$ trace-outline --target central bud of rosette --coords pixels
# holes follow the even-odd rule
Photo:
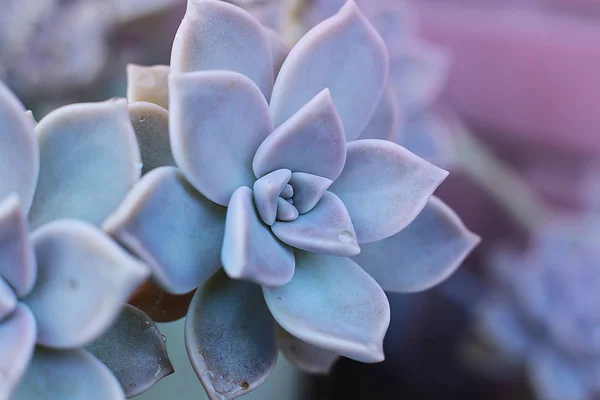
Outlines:
[[[256,181],[253,188],[255,204],[259,215],[264,223],[270,226],[277,221],[290,222],[296,220],[300,214],[305,214],[314,208],[332,183],[330,179],[306,173],[292,171],[288,169],[278,169],[263,176]]]

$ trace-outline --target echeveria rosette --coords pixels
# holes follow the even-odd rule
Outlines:
[[[119,203],[129,189],[139,178],[139,154],[125,103],[121,101],[68,106],[51,113],[37,125],[10,91],[0,82],[0,398],[22,399],[37,398],[41,392],[49,398],[76,399],[80,398],[117,399],[125,396],[119,382],[105,365],[81,348],[100,338],[118,317],[125,302],[150,273],[147,266],[131,256],[93,224],[99,224]],[[125,348],[128,343],[114,343]],[[29,226],[36,227],[29,235]],[[29,210],[28,221],[25,210]]]
[[[600,393],[599,377],[600,365],[600,312],[598,306],[600,299],[600,230],[587,223],[563,223],[549,226],[534,239],[529,250],[522,254],[506,249],[497,251],[491,259],[499,284],[498,288],[481,306],[478,313],[478,331],[487,339],[509,360],[518,365],[525,364],[538,398],[554,400],[562,399],[589,400],[597,398]]]
[[[378,139],[355,140],[370,123],[386,85],[388,58],[383,41],[352,2],[347,3],[336,15],[313,28],[289,53],[274,81],[273,49],[267,31],[245,11],[227,3],[203,0],[191,2],[174,41],[168,86],[170,143],[177,167],[163,166],[149,171],[127,197],[117,212],[106,221],[103,228],[152,267],[155,281],[169,293],[183,294],[198,287],[186,319],[186,342],[191,361],[211,398],[235,398],[257,387],[270,374],[277,357],[278,323],[285,331],[284,351],[293,358],[294,342],[321,354],[319,366],[298,362],[303,368],[323,372],[339,354],[369,363],[383,360],[382,341],[389,322],[389,305],[380,284],[368,274],[384,276],[385,252],[404,247],[407,273],[389,273],[384,278],[389,289],[409,292],[426,289],[444,279],[454,270],[477,241],[445,204],[429,197],[448,173],[421,159],[395,143]],[[357,263],[361,249],[374,257],[364,259],[366,272]],[[158,77],[157,71],[139,70],[135,73],[150,73]]]

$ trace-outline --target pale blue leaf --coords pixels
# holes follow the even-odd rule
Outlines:
[[[226,207],[232,194],[239,186],[252,186],[255,178],[252,168],[252,161],[257,149],[266,137],[272,132],[273,128],[266,101],[257,87],[246,77],[237,73],[228,71],[211,71],[172,75],[170,79],[170,125],[171,145],[175,161],[191,184],[209,199]]]
[[[291,171],[287,169],[279,169],[265,175],[257,180],[253,186],[254,197],[257,210],[263,222],[270,226],[275,222],[277,215],[277,206],[279,197],[290,181],[291,175]]]
[[[169,133],[169,115],[168,111],[160,106],[147,102],[137,102],[129,104],[129,111],[132,125],[140,148],[142,168],[143,175],[156,168],[162,166],[174,166],[175,162],[171,153]]]
[[[143,66],[132,64],[127,64],[127,98],[129,102],[151,102],[168,110],[169,106],[169,101],[168,78],[170,71],[170,67],[165,65]]]
[[[72,220],[53,221],[32,233],[32,239],[38,264],[38,277],[32,292],[22,300],[30,307],[35,316],[38,327],[38,343],[45,346],[62,349],[78,347],[89,343],[99,337],[112,324],[126,302],[141,283],[147,279],[150,273],[149,268],[130,255],[109,238],[110,237],[88,223]]]
[[[298,249],[344,257],[353,256],[360,252],[355,231],[348,212],[339,197],[330,192],[325,192],[321,199],[311,211],[290,222],[276,221],[272,227],[273,233],[283,242]]]
[[[276,216],[278,221],[289,222],[296,220],[299,216],[299,212],[296,208],[291,202],[287,201],[280,196],[277,200],[277,214]]]
[[[416,156],[404,148],[392,142],[374,139],[365,139],[349,143],[346,164],[341,175],[329,189],[342,199],[349,213],[357,235],[359,244],[373,242],[387,238],[397,233],[410,224],[426,205],[430,196],[446,177],[449,173]]]
[[[333,180],[338,177],[342,170],[346,159],[346,142],[342,125],[331,98],[330,90],[326,89],[319,93],[290,118],[265,139],[258,149],[253,161],[253,170],[256,177],[260,177],[272,171],[283,168],[289,169],[293,172],[304,172],[324,177]]]
[[[155,323],[142,311],[130,305],[126,305],[123,311],[110,329],[101,337],[86,348],[109,368],[119,381],[127,398],[139,395],[150,388],[162,378],[173,373],[174,369],[168,356],[164,338]]]
[[[24,212],[28,211],[32,203],[39,171],[39,153],[37,140],[34,130],[34,126],[31,122],[31,117],[27,115],[24,107],[12,92],[0,80],[0,143],[3,143],[0,147],[0,201],[5,197],[14,192],[18,195]]]
[[[139,183],[128,195],[115,214],[107,219],[103,228],[151,267],[154,279],[159,286],[168,292],[178,294],[187,293],[206,282],[221,266],[220,256],[225,224],[226,209],[206,199],[189,184],[178,169],[171,167],[160,167],[145,175]]]
[[[13,314],[6,319],[0,321],[0,399],[13,399],[10,395],[16,387],[25,371],[29,363],[35,347],[36,335],[36,326],[34,317],[28,307],[22,304],[19,304]]]
[[[37,271],[34,253],[29,236],[29,232],[25,216],[20,206],[17,195],[13,194],[2,200],[0,198],[0,277],[4,279],[12,288],[18,297],[25,296],[32,288],[35,282]]]
[[[307,373],[319,375],[327,375],[335,363],[340,359],[339,355],[330,351],[319,348],[303,341],[290,334],[283,329],[280,329],[279,338],[279,345],[280,349],[287,359],[298,368]]]
[[[37,347],[29,367],[14,396],[11,400],[108,400],[124,400],[125,396],[118,381],[105,365],[85,350],[55,350]]]
[[[185,337],[187,350],[194,369],[205,388],[211,400],[228,400],[244,395],[257,388],[271,373],[276,363],[278,354],[277,343],[277,327],[266,306],[259,287],[249,282],[231,280],[221,271],[211,278],[208,283],[198,290],[193,298],[186,318]]]
[[[359,139],[380,139],[394,141],[395,137],[403,118],[400,105],[394,92],[388,84],[385,89],[377,108],[367,127],[361,132]]]
[[[304,214],[312,210],[316,205],[323,195],[332,184],[332,180],[318,176],[301,172],[292,173],[290,183],[293,188],[294,192],[293,198],[295,207],[297,208],[300,214]]]
[[[277,76],[285,60],[291,49],[291,47],[287,44],[282,36],[273,30],[269,28],[264,27],[265,30],[270,42],[270,44],[273,62],[274,74],[275,78]]]
[[[457,215],[446,205],[436,197],[431,197],[427,205],[410,225],[398,233],[386,239],[361,245],[361,253],[353,259],[381,285],[384,290],[394,292],[416,292],[428,289],[440,283],[451,275],[462,263],[465,258],[480,241],[479,237],[468,230]]]
[[[380,100],[388,75],[388,56],[385,44],[375,30],[361,13],[353,2],[348,1],[337,14],[319,24],[304,36],[291,50],[279,73],[273,89],[271,108],[275,126],[281,125],[322,90],[329,87],[335,105],[343,123],[347,140],[353,140],[357,138],[370,120]]]
[[[273,65],[270,41],[265,30],[251,15],[242,9],[222,1],[206,0],[189,1],[186,13],[174,39],[171,55],[171,68],[174,73],[180,73],[205,70],[225,70],[237,72],[244,75],[253,81],[261,90],[265,97],[269,98],[273,84]]]
[[[288,282],[293,277],[295,264],[293,252],[291,248],[278,240],[272,233],[270,228],[262,222],[255,208],[252,190],[247,187],[241,187],[232,195],[227,212],[227,217],[221,258],[225,271],[231,278],[247,280],[263,285],[272,286],[279,286]]]
[[[76,104],[63,107],[52,112],[42,119],[36,128],[40,147],[40,172],[37,189],[29,216],[32,229],[54,220],[65,218],[72,218],[86,221],[98,225],[111,213],[116,209],[131,187],[140,179],[140,158],[139,149],[129,117],[128,107],[125,100],[98,103]]]
[[[289,333],[310,344],[362,362],[377,362],[383,360],[383,339],[390,321],[390,309],[385,293],[373,279],[349,258],[328,256],[323,254],[296,251],[297,268],[293,278],[288,284],[278,288],[262,288],[268,306],[276,321]]]

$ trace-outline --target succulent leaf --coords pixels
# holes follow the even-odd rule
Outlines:
[[[251,283],[229,279],[221,270],[205,285],[197,291],[192,301],[186,320],[186,344],[192,364],[198,376],[212,400],[233,399],[248,393],[260,385],[272,372],[278,357],[277,340],[277,327],[266,306],[259,287]]]
[[[17,298],[11,286],[0,276],[0,325],[2,322],[2,320],[13,312],[17,306]]]
[[[286,169],[278,169],[263,176],[256,181],[253,186],[253,193],[257,210],[263,222],[269,226],[273,224],[277,218],[278,206],[278,199],[288,185],[292,174],[290,170]]]
[[[127,98],[129,102],[149,102],[169,110],[169,98],[168,79],[170,71],[170,67],[165,65],[143,66],[132,64],[127,65]]]
[[[436,197],[431,197],[427,205],[410,225],[395,235],[380,241],[365,244],[361,244],[361,253],[352,259],[357,263],[377,281],[385,291],[398,292],[414,292],[426,290],[440,283],[451,275],[462,263],[465,258],[479,242],[479,237],[470,232],[455,213],[449,207]]]
[[[376,110],[367,126],[362,132],[359,139],[378,139],[394,141],[402,121],[403,116],[401,111],[401,107],[394,91],[388,85],[384,91]]]
[[[132,306],[127,305],[111,328],[104,335],[85,348],[101,361],[106,364],[119,381],[125,394],[128,398],[136,396],[147,390],[164,377],[172,374],[174,370],[167,353],[164,337],[150,317],[140,310]]]
[[[31,309],[35,316],[38,328],[37,343],[49,347],[62,349],[78,347],[93,341],[113,323],[127,300],[150,273],[149,268],[131,256],[110,239],[107,235],[88,223],[72,220],[53,221],[32,233],[32,239],[38,264],[38,276],[33,290],[23,300]]]
[[[40,147],[40,171],[37,189],[29,216],[30,223],[33,229],[51,221],[64,218],[78,219],[98,225],[111,213],[116,209],[131,187],[139,180],[141,169],[139,149],[129,117],[126,100],[111,101],[98,103],[76,104],[62,107],[52,112],[42,119],[36,128]]]
[[[332,185],[332,180],[315,175],[299,172],[293,172],[290,180],[290,184],[293,189],[293,197],[294,205],[298,210],[300,214],[304,214],[312,210],[317,204],[327,190]]]
[[[173,75],[170,79],[170,105],[171,109],[170,122],[171,146],[175,160],[190,183],[206,197],[220,205],[227,206],[232,193],[241,186],[252,186],[255,178],[252,168],[252,160],[256,151],[264,139],[272,132],[273,128],[266,101],[256,85],[246,77],[237,73],[228,71],[208,71]]]
[[[389,304],[384,292],[376,282],[354,262],[350,258],[328,256],[323,254],[296,251],[296,271],[291,281],[286,285],[276,288],[263,287],[263,293],[267,304],[275,320],[289,333],[310,344],[362,362],[376,362],[384,360],[382,342],[390,320]]]
[[[116,212],[106,220],[102,228],[151,267],[154,279],[161,288],[172,294],[186,294],[201,285],[221,267],[220,256],[226,213],[226,209],[208,200],[193,188],[185,179],[182,173],[174,167],[160,167],[145,175],[129,194]]]
[[[349,213],[357,235],[359,244],[373,242],[387,238],[399,232],[411,223],[426,205],[430,196],[446,177],[449,173],[416,156],[397,144],[388,141],[373,139],[365,139],[349,143],[346,163],[341,175],[329,189],[341,198]]]

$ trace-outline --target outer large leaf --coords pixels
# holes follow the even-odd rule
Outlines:
[[[304,172],[334,180],[338,177],[342,170],[346,159],[346,147],[344,129],[334,106],[329,89],[324,89],[309,102],[265,139],[258,149],[253,161],[253,171],[258,178],[272,171],[285,168],[295,172]]]
[[[139,177],[141,167],[139,150],[129,118],[128,106],[125,100],[98,103],[78,104],[63,107],[47,115],[36,127],[40,146],[41,165],[38,186],[29,216],[33,229],[53,220],[64,218],[80,219],[98,225],[116,208]]]
[[[127,97],[130,102],[148,102],[156,104],[166,109],[169,108],[169,101],[168,78],[170,71],[170,66],[158,65],[149,67],[131,64],[127,66]]]
[[[186,319],[186,344],[189,356],[197,374],[212,400],[233,399],[249,392],[259,386],[271,374],[277,359],[277,327],[264,302],[259,287],[251,283],[231,280],[221,270],[209,282],[196,292]]]
[[[14,396],[11,400],[79,400],[83,399],[90,400],[124,400],[125,396],[118,381],[106,366],[87,351],[79,350],[60,351],[37,347],[30,365]]]
[[[329,189],[341,198],[350,214],[360,244],[384,239],[395,234],[412,222],[425,206],[430,196],[449,173],[421,159],[402,147],[392,142],[374,139],[366,139],[348,143],[348,154],[346,164],[341,175]]]
[[[375,281],[354,262],[348,258],[327,256],[322,254],[296,251],[297,268],[293,278],[287,285],[277,288],[262,288],[268,306],[275,319],[285,330],[302,340],[316,346],[362,362],[377,362],[384,359],[382,342],[390,320],[389,304],[384,292]]]
[[[285,357],[297,367],[303,371],[312,374],[327,375],[335,363],[339,360],[340,356],[337,354],[317,347],[303,341],[295,337],[284,330],[280,328],[279,341],[279,346]]]
[[[37,271],[33,249],[30,239],[26,219],[19,205],[17,196],[13,194],[3,201],[0,200],[0,277],[4,279],[12,288],[17,296],[21,297],[29,293],[35,282]]]
[[[175,162],[171,153],[169,133],[169,115],[167,110],[157,105],[146,102],[137,102],[129,104],[129,109],[132,126],[133,126],[140,149],[142,166],[142,175],[155,168],[162,166],[174,166]]]
[[[273,286],[279,286],[289,282],[294,273],[295,262],[293,252],[291,248],[277,239],[273,234],[268,226],[263,223],[255,207],[252,190],[247,187],[240,187],[232,196],[227,212],[227,218],[221,257],[224,269],[231,278],[249,280],[262,285]]]
[[[206,0],[188,1],[188,8],[174,40],[171,56],[171,70],[176,73],[206,70],[228,70],[241,73],[256,83],[267,99],[270,95],[273,83],[273,66],[270,41],[264,29],[252,16],[242,9],[222,1]]]
[[[25,112],[25,108],[5,85],[0,81],[0,143],[3,143],[0,147],[0,201],[11,193],[16,192],[20,199],[22,207],[26,212],[30,208],[33,198],[38,177],[39,165],[39,153],[37,141],[31,119]]]
[[[82,346],[94,340],[108,328],[118,315],[125,302],[135,290],[149,275],[149,268],[135,259],[122,249],[105,234],[91,225],[83,222],[71,220],[60,220],[46,225],[33,233],[32,238],[38,262],[38,278],[32,291],[23,301],[32,308],[38,325],[38,344],[58,348],[70,348]]]
[[[347,140],[355,140],[372,117],[381,97],[388,75],[388,57],[386,48],[381,38],[361,13],[353,2],[349,1],[335,16],[319,24],[304,36],[291,51],[280,71],[273,89],[271,108],[276,127],[281,125],[323,89],[329,88],[345,129]]]
[[[198,193],[185,179],[178,169],[171,167],[162,167],[149,172],[128,195],[116,213],[105,222],[104,229],[126,247],[132,251],[152,268],[154,280],[166,291],[177,294],[187,293],[201,285],[221,267],[220,255],[225,223],[226,209],[211,202]]]
[[[127,397],[132,397],[142,393],[151,387],[162,378],[173,373],[174,369],[168,357],[164,338],[155,323],[142,311],[132,306],[127,305],[114,324],[104,335],[87,347],[90,352],[107,365],[119,381]]]
[[[246,77],[237,73],[228,71],[209,71],[175,75],[170,78],[171,101],[170,128],[172,150],[177,164],[190,182],[209,199],[226,207],[232,194],[239,186],[251,186],[255,179],[252,169],[252,160],[256,151],[264,139],[272,132],[273,128],[266,101],[256,86]]]
[[[273,234],[285,243],[296,248],[313,252],[318,252],[338,256],[354,256],[360,252],[352,222],[344,205],[337,195],[326,191],[323,196],[314,208],[309,212],[290,222],[276,221],[272,227]]]
[[[36,337],[36,327],[34,317],[29,308],[22,304],[19,304],[13,314],[8,318],[0,322],[0,399],[8,399],[18,383],[26,369],[34,350]]]
[[[438,198],[432,197],[425,208],[410,225],[398,233],[384,240],[361,245],[361,253],[353,259],[379,283],[384,290],[395,292],[413,292],[425,290],[440,283],[452,274],[461,264],[464,259],[479,242],[479,237],[468,230],[456,214]]]

